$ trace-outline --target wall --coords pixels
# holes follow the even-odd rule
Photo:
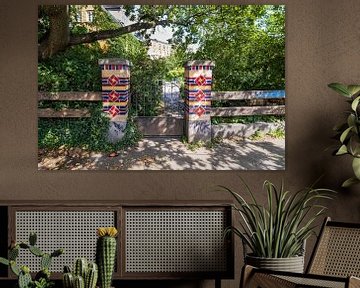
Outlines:
[[[265,201],[265,196],[260,189],[264,179],[269,179],[278,183],[283,179],[287,187],[294,190],[310,184],[322,174],[321,185],[339,190],[338,199],[332,202],[328,214],[338,220],[360,222],[360,196],[359,186],[346,191],[339,189],[342,180],[351,173],[350,163],[344,158],[334,158],[326,148],[332,144],[332,127],[343,118],[346,106],[342,97],[338,96],[327,88],[327,84],[334,81],[350,83],[360,83],[360,22],[356,20],[360,12],[360,2],[356,0],[305,0],[299,1],[289,0],[280,2],[275,0],[271,3],[283,3],[287,4],[286,74],[287,108],[286,171],[268,172],[249,172],[245,171],[219,172],[190,171],[186,172],[167,171],[131,172],[103,172],[99,171],[87,172],[37,172],[37,72],[36,68],[37,62],[36,32],[37,4],[25,0],[21,6],[18,1],[3,1],[0,7],[0,98],[0,197],[1,201],[12,200],[99,200],[208,200],[229,199],[227,195],[215,191],[212,186],[222,184],[236,189],[240,182],[237,176],[242,176],[257,192],[258,197]],[[239,272],[235,281],[225,281],[225,287],[237,287],[239,278]],[[263,4],[267,1],[255,0],[232,2],[238,4],[254,3]],[[240,271],[241,257],[238,251],[236,269]],[[205,286],[211,286],[213,282],[207,282]]]

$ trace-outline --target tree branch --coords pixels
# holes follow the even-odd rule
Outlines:
[[[69,41],[68,46],[76,45],[86,43],[91,43],[95,41],[108,39],[111,38],[118,37],[122,35],[130,33],[141,30],[153,28],[159,25],[164,25],[170,22],[167,20],[163,20],[159,21],[147,22],[140,23],[136,23],[123,27],[117,29],[105,30],[97,31],[79,35],[75,35],[71,36]]]

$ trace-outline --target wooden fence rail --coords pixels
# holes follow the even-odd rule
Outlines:
[[[98,102],[102,100],[101,92],[38,92],[38,101],[71,101]],[[64,108],[65,109],[58,110],[51,108],[38,108],[38,117],[43,118],[80,118],[91,117],[91,113],[90,113],[89,109],[84,108],[80,109]]]
[[[102,99],[101,92],[38,92],[38,100],[41,101],[45,100],[54,101],[101,101]]]
[[[251,90],[247,91],[212,91],[211,96],[212,100],[243,100],[264,99],[280,99],[285,98],[285,91],[283,90]]]
[[[270,105],[268,106],[253,106],[231,107],[213,107],[211,111],[211,116],[226,117],[260,115],[285,115],[285,105]],[[228,91],[212,92],[211,96],[213,101],[230,100],[257,100],[276,99],[280,100],[285,98],[285,91],[281,90],[269,90],[265,91],[261,90],[253,90],[251,91]],[[38,101],[80,101],[93,102],[102,100],[101,92],[38,92]],[[80,109],[73,109],[69,108],[58,110],[50,108],[38,108],[38,117],[43,118],[74,118],[91,117],[89,109],[84,108]],[[256,105],[257,101],[252,102]]]

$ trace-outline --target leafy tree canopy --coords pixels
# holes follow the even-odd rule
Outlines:
[[[123,5],[126,16],[135,23],[126,26],[119,27],[116,25],[109,25],[100,30],[92,31],[75,31],[74,26],[74,6],[58,5],[39,5],[39,59],[45,59],[71,46],[84,43],[90,43],[99,40],[107,39],[134,32],[140,32],[146,39],[153,32],[156,26],[168,26],[172,28],[174,33],[173,42],[176,43],[186,45],[190,43],[199,43],[212,33],[226,31],[230,29],[242,32],[244,25],[250,25],[254,23],[261,27],[265,27],[268,32],[272,29],[274,34],[282,32],[275,25],[270,25],[272,23],[271,16],[266,14],[269,6],[261,5],[236,6],[234,5]],[[95,25],[99,24],[101,17],[95,17]],[[97,7],[96,12],[102,9]],[[268,28],[267,25],[269,25],[274,28]]]

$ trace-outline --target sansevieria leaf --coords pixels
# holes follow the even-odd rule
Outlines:
[[[239,224],[240,228],[232,227],[230,230],[236,235],[242,238],[244,244],[251,249],[253,256],[271,258],[284,258],[302,255],[302,247],[304,242],[313,232],[315,228],[313,224],[316,219],[323,214],[325,208],[320,205],[316,205],[318,201],[324,199],[331,199],[330,195],[334,190],[306,188],[293,193],[285,190],[283,186],[279,189],[269,181],[265,181],[263,186],[266,191],[267,197],[267,202],[265,206],[259,203],[254,194],[247,185],[244,193],[251,197],[248,203],[243,196],[244,194],[237,193],[228,188],[222,186],[223,189],[231,194],[235,199],[234,210],[238,212],[241,219]]]

